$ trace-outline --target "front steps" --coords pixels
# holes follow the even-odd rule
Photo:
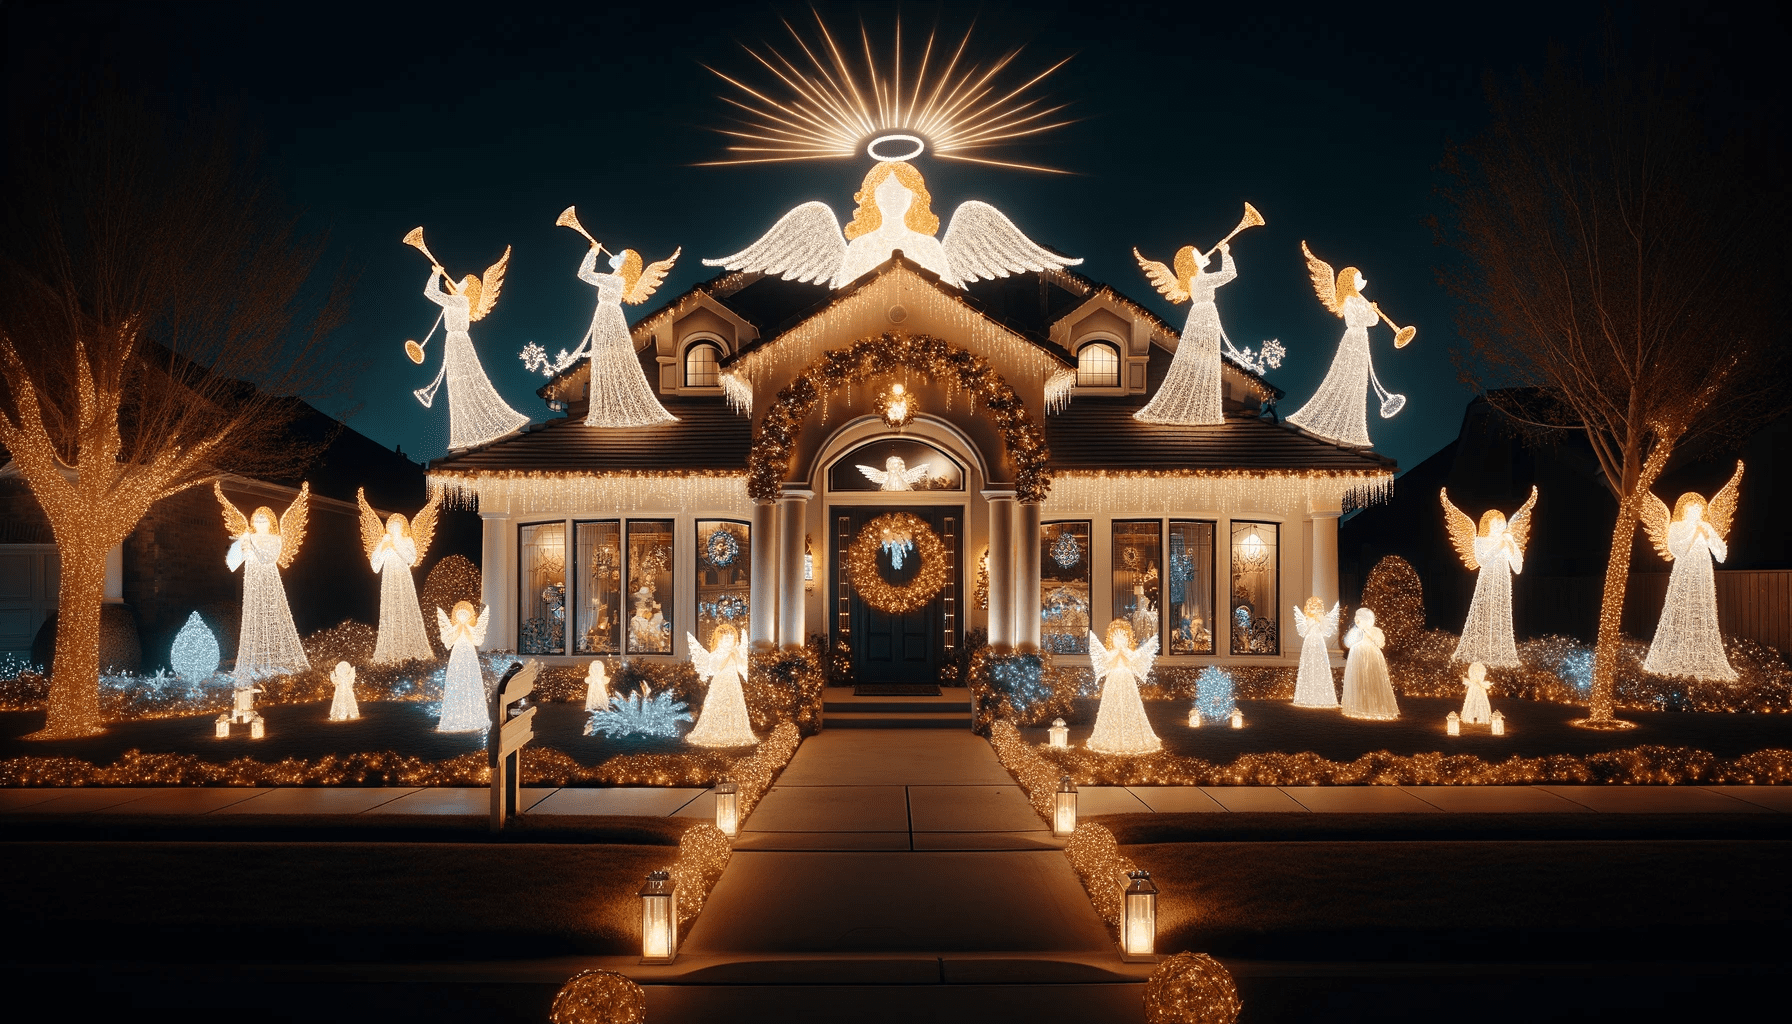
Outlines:
[[[905,729],[909,728],[967,730],[971,729],[971,710],[968,689],[947,688],[937,697],[857,697],[848,687],[829,687],[824,694],[824,728]]]

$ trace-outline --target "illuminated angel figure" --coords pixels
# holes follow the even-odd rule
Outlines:
[[[217,481],[213,491],[223,509],[227,529],[233,539],[225,560],[230,570],[244,569],[244,592],[239,639],[234,672],[240,680],[271,672],[304,670],[310,667],[293,621],[279,570],[291,565],[302,544],[308,519],[309,491],[307,481],[283,517],[276,517],[269,507],[259,507],[247,518],[224,495]]]
[[[1213,252],[1203,255],[1191,245],[1179,250],[1174,260],[1174,270],[1142,256],[1135,247],[1134,256],[1150,281],[1170,303],[1190,302],[1190,307],[1171,366],[1151,401],[1133,416],[1143,422],[1188,425],[1223,423],[1221,376],[1221,324],[1214,299],[1215,291],[1238,276],[1228,243],[1218,245],[1223,265],[1218,273],[1207,273]]]
[[[1698,493],[1684,493],[1677,501],[1671,517],[1665,504],[1651,493],[1646,495],[1641,514],[1645,530],[1660,555],[1673,563],[1663,610],[1643,669],[1651,673],[1727,682],[1739,677],[1727,659],[1719,626],[1712,559],[1722,563],[1727,558],[1727,538],[1735,513],[1743,464],[1739,461],[1732,477],[1707,504]]]
[[[442,266],[434,266],[423,295],[443,309],[443,322],[446,329],[443,372],[448,390],[450,425],[449,449],[458,450],[483,444],[511,432],[530,422],[528,417],[511,408],[497,392],[484,371],[470,337],[470,322],[483,319],[495,306],[500,293],[510,251],[508,247],[498,262],[487,269],[484,279],[471,274],[458,284],[449,281],[450,292],[444,292],[439,283],[445,275]]]
[[[579,279],[597,288],[598,302],[589,331],[576,351],[559,362],[562,367],[570,365],[588,351],[590,359],[586,425],[605,427],[639,427],[674,422],[678,419],[663,408],[644,375],[621,304],[639,305],[653,295],[682,252],[681,247],[666,259],[643,266],[642,257],[633,250],[625,249],[608,260],[612,273],[600,273],[595,270],[599,247],[593,243],[578,270]]]
[[[753,745],[759,741],[752,731],[743,689],[743,682],[749,670],[748,654],[733,626],[725,623],[717,626],[712,635],[713,648],[706,650],[693,634],[686,633],[691,662],[699,677],[711,682],[695,726],[685,738],[686,742],[705,747],[739,747]]]
[[[1439,491],[1450,539],[1467,569],[1479,572],[1468,615],[1452,659],[1498,667],[1517,667],[1520,663],[1515,644],[1512,620],[1511,575],[1521,573],[1533,508],[1539,495],[1534,485],[1530,496],[1509,522],[1499,510],[1489,510],[1482,515],[1479,527],[1448,500],[1447,490]]]
[[[382,577],[378,637],[371,664],[385,664],[417,659],[432,659],[436,656],[428,640],[411,570],[424,558],[432,539],[443,494],[438,488],[409,524],[401,513],[391,515],[382,528],[361,487],[357,492],[362,542],[374,572]]]
[[[887,458],[884,469],[880,470],[873,467],[860,464],[856,466],[866,478],[877,484],[882,491],[912,491],[915,484],[926,478],[931,469],[931,463],[924,463],[909,469],[902,457],[893,455]]]
[[[1304,638],[1293,703],[1296,707],[1325,708],[1338,708],[1338,699],[1332,675],[1326,641],[1337,633],[1340,606],[1335,602],[1327,613],[1320,598],[1312,595],[1303,608],[1293,608],[1297,633]]]
[[[931,197],[918,170],[906,161],[882,161],[869,171],[854,198],[858,206],[843,232],[831,206],[815,200],[792,209],[756,242],[734,255],[703,263],[735,270],[779,275],[785,280],[821,283],[838,290],[888,260],[896,249],[955,288],[971,282],[1080,264],[1083,260],[1062,257],[1034,243],[993,206],[975,200],[960,204],[942,240],[934,238],[940,220],[931,210]]]
[[[1131,626],[1124,619],[1115,619],[1108,628],[1107,646],[1092,630],[1088,632],[1091,665],[1096,681],[1106,680],[1099,703],[1096,723],[1086,746],[1096,752],[1118,754],[1141,754],[1161,750],[1162,744],[1148,722],[1139,689],[1140,681],[1148,677],[1158,650],[1158,637],[1154,635],[1135,647]]]
[[[1343,681],[1342,712],[1345,717],[1372,720],[1392,720],[1400,717],[1397,701],[1384,655],[1385,635],[1375,624],[1375,614],[1370,608],[1359,608],[1355,616],[1355,622],[1342,641],[1349,650]]]
[[[437,623],[443,643],[450,648],[438,732],[468,732],[488,730],[491,724],[484,681],[477,650],[485,639],[489,617],[489,606],[477,611],[469,601],[456,602],[451,616],[437,607]]]
[[[1346,329],[1329,370],[1313,397],[1287,420],[1313,434],[1342,444],[1369,447],[1366,413],[1367,394],[1371,385],[1382,398],[1381,416],[1391,419],[1405,403],[1404,396],[1385,393],[1374,375],[1367,330],[1381,317],[1378,307],[1362,296],[1368,280],[1354,267],[1346,267],[1334,276],[1330,265],[1314,256],[1303,241],[1302,245],[1315,293],[1326,309],[1344,320]],[[1412,338],[1413,328],[1409,327],[1397,331],[1396,347],[1401,347]]]
[[[1492,711],[1486,686],[1486,666],[1479,661],[1470,663],[1464,682],[1466,688],[1464,705],[1459,717],[1462,724],[1492,725]]]
[[[354,689],[356,678],[356,670],[345,661],[339,661],[331,674],[333,686],[333,697],[328,717],[330,721],[346,721],[358,719],[359,715]]]

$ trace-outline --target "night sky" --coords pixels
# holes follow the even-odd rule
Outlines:
[[[573,276],[587,243],[552,222],[569,203],[602,242],[659,259],[681,244],[686,252],[655,301],[713,274],[698,261],[737,251],[797,203],[820,198],[845,219],[868,160],[748,168],[691,166],[722,155],[726,87],[699,64],[751,74],[741,42],[788,44],[780,14],[806,28],[807,6],[658,4],[533,7],[527,4],[311,5],[5,6],[10,97],[33,76],[104,75],[175,110],[233,107],[263,137],[269,167],[314,228],[330,232],[332,263],[357,276],[352,321],[337,339],[344,389],[319,403],[374,439],[421,459],[444,454],[447,408],[422,409],[409,393],[435,375],[440,335],[422,368],[404,358],[402,341],[424,336],[437,312],[420,294],[429,266],[399,239],[418,224],[453,275],[477,272],[515,246],[501,302],[473,334],[486,369],[511,404],[541,420],[549,415],[515,353],[526,343],[572,348],[588,324],[595,295]],[[996,204],[1034,239],[1087,261],[1077,270],[1143,301],[1177,326],[1184,316],[1155,295],[1131,259],[1131,246],[1166,262],[1182,243],[1208,247],[1235,224],[1247,199],[1270,221],[1233,242],[1241,277],[1219,293],[1221,316],[1239,345],[1279,337],[1290,356],[1269,378],[1286,392],[1284,414],[1306,401],[1328,366],[1343,326],[1314,300],[1298,248],[1302,238],[1335,266],[1359,265],[1384,310],[1419,329],[1415,343],[1396,353],[1387,330],[1372,332],[1374,365],[1385,386],[1410,398],[1399,418],[1369,424],[1377,448],[1410,467],[1454,438],[1470,391],[1455,378],[1453,304],[1435,282],[1442,250],[1428,227],[1445,146],[1487,123],[1482,74],[1541,69],[1552,44],[1585,64],[1608,16],[1621,42],[1669,47],[1698,65],[1729,66],[1736,51],[1763,52],[1785,38],[1779,15],[1590,5],[1269,5],[994,4],[902,7],[911,47],[931,23],[954,40],[976,19],[971,53],[985,59],[1024,43],[1017,69],[1028,73],[1075,55],[1041,90],[1080,121],[1012,154],[1076,173],[1046,175],[919,159],[943,225],[958,203],[976,197]],[[878,44],[891,38],[893,6],[822,6],[832,28],[852,34],[862,16]]]

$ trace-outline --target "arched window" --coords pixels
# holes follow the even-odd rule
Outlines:
[[[719,387],[719,364],[720,348],[715,344],[704,342],[691,345],[686,350],[685,356],[684,385],[688,387]]]
[[[1117,387],[1120,383],[1119,360],[1118,350],[1114,345],[1103,342],[1094,342],[1084,346],[1078,351],[1077,387]]]

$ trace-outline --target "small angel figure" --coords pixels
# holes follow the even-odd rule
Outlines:
[[[1286,420],[1317,436],[1346,445],[1369,447],[1366,414],[1366,392],[1371,384],[1382,399],[1381,416],[1391,418],[1405,403],[1404,396],[1386,394],[1374,375],[1367,331],[1382,317],[1379,307],[1362,297],[1368,281],[1355,267],[1346,267],[1334,276],[1330,265],[1314,256],[1303,241],[1302,245],[1314,290],[1325,309],[1346,321],[1346,329],[1330,369],[1313,397]],[[1413,327],[1398,329],[1395,347],[1403,347],[1413,336]]]
[[[1465,700],[1460,716],[1460,721],[1465,724],[1492,725],[1492,711],[1486,685],[1486,666],[1478,660],[1470,664],[1464,681],[1466,688]]]
[[[1393,720],[1399,717],[1398,704],[1382,649],[1386,645],[1383,630],[1374,625],[1375,615],[1370,608],[1358,608],[1354,624],[1344,637],[1344,643],[1349,649],[1343,683],[1342,712],[1345,717],[1372,720]]]
[[[382,577],[378,636],[372,664],[385,664],[436,657],[426,633],[412,572],[428,551],[443,494],[439,488],[433,489],[428,502],[410,523],[398,512],[390,516],[383,527],[366,499],[364,487],[357,490],[362,543],[374,572]]]
[[[244,568],[244,595],[235,672],[240,681],[276,671],[299,671],[310,667],[293,621],[279,570],[290,566],[303,542],[308,518],[309,496],[308,482],[303,483],[299,493],[282,518],[263,505],[247,518],[224,495],[218,482],[214,482],[214,493],[223,510],[226,526],[233,540],[226,559],[230,571]]]
[[[1340,606],[1335,602],[1330,611],[1326,613],[1321,598],[1311,595],[1303,608],[1294,608],[1294,621],[1297,632],[1304,639],[1293,704],[1298,707],[1321,708],[1337,708],[1338,700],[1332,677],[1326,640],[1337,633]]]
[[[332,672],[331,679],[334,685],[334,691],[329,716],[329,721],[343,721],[354,720],[360,718],[354,688],[356,677],[356,669],[345,661],[339,661]]]
[[[492,724],[477,647],[484,642],[489,618],[489,606],[477,611],[471,603],[464,600],[456,603],[451,616],[438,607],[437,612],[438,627],[443,642],[451,651],[446,674],[441,716],[437,728],[437,732],[463,732],[488,730]]]
[[[653,295],[683,251],[680,247],[667,259],[643,266],[642,256],[630,248],[613,255],[608,262],[612,273],[598,273],[595,268],[600,246],[594,242],[577,270],[579,279],[597,288],[598,301],[589,330],[577,349],[559,363],[564,368],[589,351],[588,407],[585,425],[603,427],[642,427],[674,422],[678,419],[664,409],[646,378],[621,304],[639,305]]]
[[[739,747],[753,745],[759,741],[752,731],[742,684],[750,668],[746,648],[738,642],[738,633],[731,624],[717,625],[712,635],[713,648],[706,650],[693,634],[687,633],[687,642],[692,663],[699,677],[711,682],[694,728],[685,738],[686,742],[703,747]]]
[[[891,454],[886,460],[885,467],[881,470],[861,464],[856,466],[866,478],[877,484],[882,491],[912,491],[915,484],[926,478],[931,471],[931,463],[922,463],[910,469],[902,457]]]
[[[484,318],[496,306],[511,250],[507,247],[499,261],[487,269],[483,279],[470,273],[458,284],[448,281],[450,291],[445,293],[439,283],[446,273],[440,265],[434,265],[423,294],[443,309],[443,322],[446,329],[443,371],[448,391],[450,422],[449,449],[460,450],[484,444],[528,424],[529,418],[510,407],[497,392],[484,371],[470,336],[470,323]]]
[[[1223,242],[1217,247],[1223,259],[1219,273],[1206,273],[1213,252],[1203,255],[1190,244],[1176,252],[1173,271],[1161,263],[1144,258],[1135,247],[1134,256],[1152,284],[1173,304],[1189,300],[1190,308],[1170,367],[1151,402],[1133,414],[1141,422],[1186,425],[1223,424],[1221,374],[1221,338],[1223,331],[1214,298],[1215,291],[1238,276],[1228,243]]]
[[[1727,658],[1719,626],[1712,559],[1722,563],[1727,556],[1727,541],[1736,508],[1743,465],[1739,460],[1733,476],[1707,503],[1698,493],[1684,493],[1676,502],[1671,519],[1665,503],[1651,493],[1645,495],[1641,516],[1646,532],[1658,553],[1673,564],[1663,610],[1643,668],[1650,673],[1716,681],[1732,681],[1739,677]]]
[[[1135,648],[1131,626],[1123,619],[1114,619],[1108,628],[1106,646],[1091,629],[1088,636],[1092,670],[1098,682],[1105,678],[1094,729],[1086,745],[1096,752],[1118,754],[1142,754],[1160,750],[1163,746],[1149,724],[1139,690],[1139,681],[1148,677],[1158,650],[1158,638],[1155,634]]]
[[[588,669],[586,679],[587,691],[584,709],[588,712],[605,710],[609,708],[610,699],[607,689],[607,669],[602,661],[594,659]]]
[[[1488,510],[1483,515],[1478,526],[1448,500],[1447,489],[1439,491],[1450,539],[1466,567],[1478,575],[1469,613],[1452,660],[1481,663],[1496,667],[1517,667],[1520,663],[1515,644],[1512,617],[1511,575],[1521,573],[1533,509],[1539,494],[1534,485],[1530,496],[1509,521],[1499,510]]]

